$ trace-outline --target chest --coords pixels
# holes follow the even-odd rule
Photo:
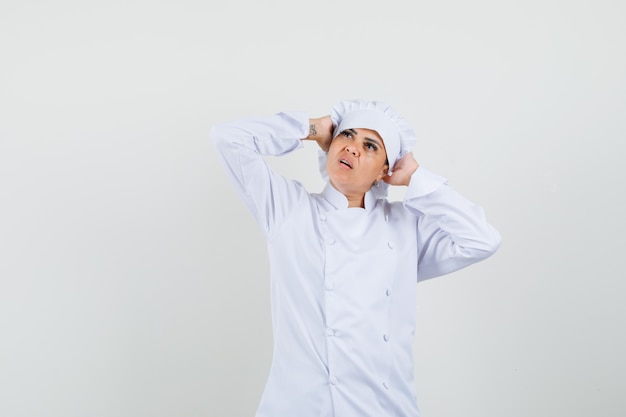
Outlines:
[[[367,263],[376,263],[373,258],[378,257],[389,258],[414,249],[415,235],[416,230],[414,219],[397,212],[392,212],[381,209],[370,211],[359,209],[345,209],[318,213],[318,237],[327,254],[333,253]]]

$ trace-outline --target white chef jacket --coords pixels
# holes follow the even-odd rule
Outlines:
[[[328,183],[320,194],[311,194],[298,182],[284,177],[272,170],[261,155],[284,155],[302,146],[301,140],[309,134],[309,115],[303,112],[291,112],[215,125],[210,133],[229,176],[266,235],[271,268],[271,298],[274,347],[271,369],[256,417],[418,417],[419,413],[414,392],[412,347],[415,325],[416,298],[415,286],[418,281],[449,273],[488,257],[495,252],[501,242],[498,232],[486,222],[483,210],[447,186],[444,178],[420,167],[413,174],[403,203],[374,198],[372,190],[366,194],[364,208],[349,208],[345,196]]]

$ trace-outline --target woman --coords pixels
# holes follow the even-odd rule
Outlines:
[[[415,324],[415,285],[419,281],[449,273],[486,258],[496,251],[500,243],[499,233],[487,223],[483,210],[447,186],[444,178],[420,167],[410,151],[416,138],[409,124],[384,102],[351,100],[336,103],[330,116],[311,118],[304,112],[279,113],[273,116],[241,120],[215,126],[210,133],[229,176],[266,235],[270,259],[274,353],[269,377],[256,417],[364,417],[414,417],[419,415],[414,392],[412,346]],[[329,179],[321,194],[310,193],[298,182],[281,176],[269,167],[261,155],[285,155],[302,146],[302,140],[315,140],[324,152],[322,168]],[[385,198],[389,186],[408,186],[404,202],[390,202]]]

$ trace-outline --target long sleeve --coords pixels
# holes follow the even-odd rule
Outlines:
[[[418,217],[417,227],[418,251],[418,277],[420,281],[450,273],[487,258],[496,252],[501,242],[501,237],[497,230],[487,222],[483,209],[476,205],[448,186],[444,178],[420,166],[413,175],[404,200],[404,205]]]
[[[302,147],[302,139],[308,135],[308,114],[304,112],[277,113],[272,116],[243,119],[216,125],[211,129],[210,136],[216,147],[219,158],[234,186],[267,236],[273,229],[288,214],[293,202],[304,196],[306,192],[300,183],[285,178],[276,172],[267,164],[262,155],[281,156]]]

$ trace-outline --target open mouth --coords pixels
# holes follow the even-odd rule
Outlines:
[[[350,163],[346,160],[345,159],[341,159],[339,162],[342,164],[343,164],[352,169],[352,167]]]

